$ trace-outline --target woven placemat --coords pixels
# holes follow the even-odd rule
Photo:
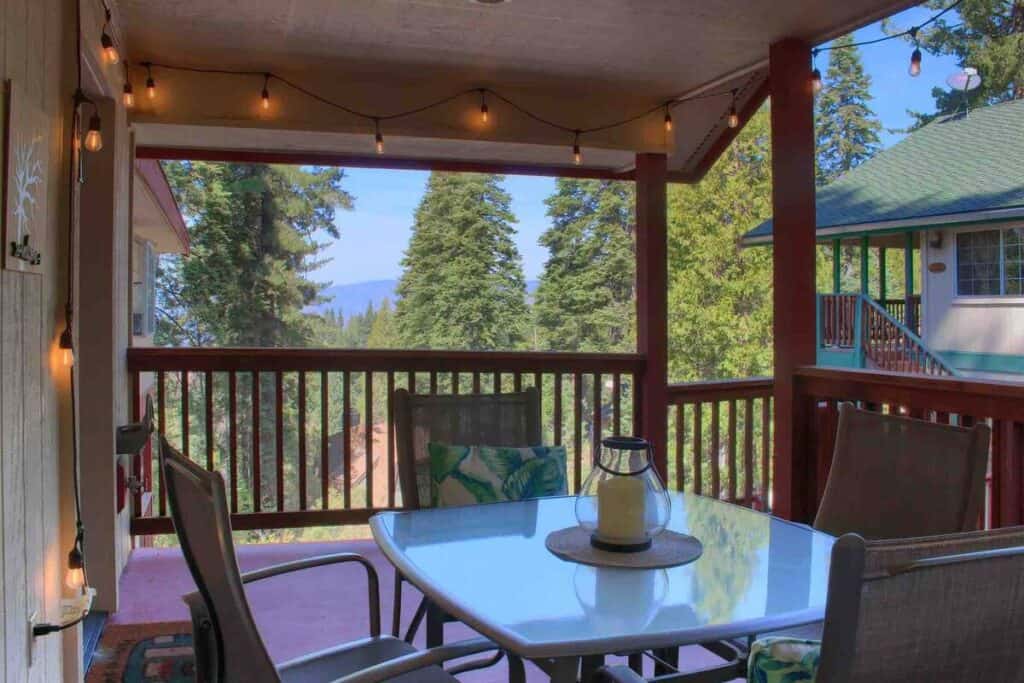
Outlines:
[[[699,558],[704,550],[699,540],[692,536],[666,530],[654,537],[651,549],[639,552],[629,553],[608,552],[593,547],[590,542],[590,534],[578,526],[574,526],[552,532],[547,537],[545,543],[550,552],[563,559],[588,565],[596,566],[651,569],[672,567],[689,563]]]

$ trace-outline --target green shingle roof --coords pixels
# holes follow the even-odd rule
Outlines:
[[[844,226],[864,226],[867,233],[875,223],[967,213],[989,210],[1024,207],[1024,100],[1016,100],[971,111],[969,115],[958,114],[935,120],[817,192],[817,231]],[[744,241],[755,243],[771,238],[773,221],[768,220],[744,236]]]

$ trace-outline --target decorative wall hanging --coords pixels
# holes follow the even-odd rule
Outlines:
[[[2,215],[3,265],[5,269],[28,273],[42,273],[44,256],[41,251],[45,237],[47,206],[47,184],[46,161],[49,152],[48,137],[48,122],[44,112],[13,82],[9,80],[5,82],[3,104],[4,137],[3,142],[3,208]]]

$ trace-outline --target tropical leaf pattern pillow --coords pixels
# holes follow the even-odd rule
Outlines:
[[[771,637],[756,641],[751,648],[748,665],[748,683],[784,683],[807,682],[811,683],[815,681],[819,663],[820,642],[816,641],[781,637]]]
[[[567,494],[566,453],[563,446],[548,447],[544,446],[519,448],[504,447],[447,445],[431,442],[428,446],[432,505],[436,507],[456,506],[526,499]]]

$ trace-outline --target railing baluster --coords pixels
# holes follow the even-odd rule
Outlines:
[[[621,384],[620,374],[616,372],[612,376],[612,395],[613,425],[614,435],[620,435],[622,430],[621,411]]]
[[[451,375],[452,393],[457,396],[460,392],[460,373],[457,371],[452,371]]]
[[[364,378],[365,418],[365,431],[364,435],[365,443],[365,456],[366,506],[369,510],[374,507],[373,462],[374,423],[373,408],[373,375],[372,371],[365,371]],[[436,373],[431,372],[431,383],[432,393],[436,393]]]
[[[703,493],[703,462],[702,433],[703,429],[702,420],[702,403],[698,400],[693,405],[693,462],[694,484],[694,492],[699,495]]]
[[[676,477],[675,486],[677,491],[685,491],[685,468],[684,464],[685,418],[685,404],[677,404],[675,407],[675,453]]]
[[[763,509],[769,512],[769,505],[771,465],[772,461],[771,456],[772,429],[771,408],[772,399],[770,394],[761,398],[761,424],[762,428],[761,459],[761,495],[763,499]]]
[[[253,479],[252,486],[253,511],[259,513],[262,509],[261,478],[261,399],[260,372],[255,370],[252,374],[252,441],[253,445],[252,460],[252,475]]]
[[[181,372],[181,405],[182,439],[182,453],[186,458],[190,458],[190,437],[189,431],[190,423],[189,408],[190,404],[189,395],[189,385],[188,370]]]
[[[342,372],[343,392],[343,420],[342,431],[343,435],[342,448],[343,483],[343,504],[346,509],[351,508],[351,463],[352,459],[351,446],[351,423],[352,419],[351,404],[351,381],[350,374],[347,370]],[[415,377],[410,372],[410,386],[415,387]]]
[[[283,404],[283,372],[279,370],[274,373],[275,407],[275,473],[276,495],[276,508],[279,512],[284,510],[284,435]]]
[[[472,390],[474,394],[481,394],[481,386],[480,371],[474,371],[472,375]]]
[[[299,497],[299,510],[307,510],[307,460],[306,427],[307,407],[306,384],[306,374],[303,370],[298,375],[298,453]]]
[[[395,470],[396,466],[395,455],[394,401],[395,381],[393,371],[388,371],[386,375],[386,402],[387,414],[386,418],[387,432],[387,503],[388,507],[394,507],[396,494],[395,489]],[[453,392],[458,394],[458,372],[453,374]]]
[[[592,389],[593,393],[592,424],[592,442],[591,446],[592,456],[591,464],[597,461],[602,437],[602,377],[600,372],[593,375],[593,385]]]
[[[238,513],[238,484],[237,437],[238,426],[237,413],[237,374],[233,370],[228,373],[228,406],[229,454],[229,475],[231,483],[230,502],[232,513]]]
[[[712,400],[711,404],[712,408],[711,437],[711,452],[712,496],[716,498],[721,498],[720,477],[720,404],[718,400]]]
[[[513,373],[513,391],[517,393],[522,392],[522,376],[520,372],[517,371]]]
[[[407,374],[407,386],[409,393],[413,394],[416,393],[416,375],[414,371],[409,371]]]
[[[166,438],[166,407],[165,384],[165,374],[162,370],[157,372],[157,406],[158,428],[160,436]],[[163,517],[167,515],[166,506],[166,492],[162,466],[158,467],[159,505],[159,516]]]
[[[321,439],[320,448],[321,461],[320,466],[321,508],[325,510],[330,508],[329,495],[330,468],[329,447],[329,421],[330,405],[329,376],[327,371],[321,371],[320,386]]]
[[[492,391],[494,394],[498,394],[502,393],[502,375],[500,371],[496,371],[493,373],[492,386]]]
[[[573,406],[574,438],[573,442],[574,452],[574,492],[578,492],[581,488],[582,480],[582,424],[583,420],[582,407],[582,375],[577,371],[573,376]]]
[[[728,492],[729,500],[734,502],[736,501],[738,488],[737,483],[737,402],[731,399],[728,404],[729,411],[728,422],[728,461],[727,465],[729,480]]]
[[[204,375],[205,431],[207,470],[214,471],[214,446],[213,423],[213,372],[207,371]]]
[[[438,393],[438,387],[437,372],[431,371],[429,374],[429,390],[430,394],[435,395]]]
[[[557,371],[554,375],[553,388],[553,440],[555,445],[562,445],[563,431],[562,400],[562,374]]]
[[[140,380],[140,374],[138,371],[130,373],[132,403],[131,408],[131,421],[138,423],[141,419],[140,413],[142,400]],[[132,475],[136,482],[143,482],[142,465],[145,451],[151,449],[151,443],[148,439],[146,444],[136,457],[131,459]],[[132,495],[132,509],[130,514],[134,517],[141,516],[142,496],[142,488],[136,488]]]
[[[744,483],[744,495],[747,507],[753,507],[754,495],[754,469],[753,436],[753,398],[746,398],[744,404],[744,440],[743,445],[744,467],[743,471]]]

